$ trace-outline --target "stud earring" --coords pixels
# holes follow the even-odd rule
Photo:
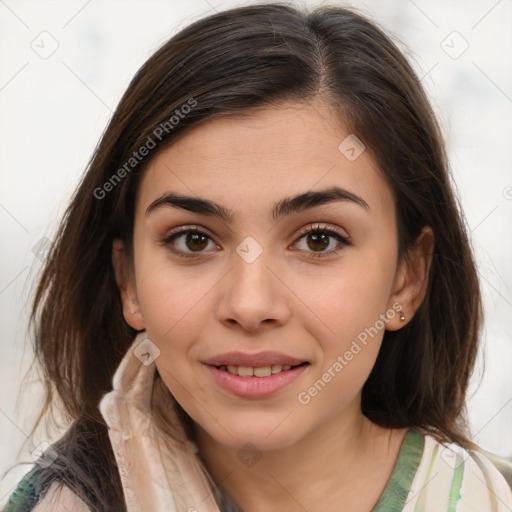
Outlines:
[[[405,321],[405,316],[403,310],[400,310],[400,319],[401,321]]]

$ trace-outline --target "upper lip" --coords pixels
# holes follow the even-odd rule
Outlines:
[[[275,365],[286,365],[295,366],[307,362],[282,353],[271,351],[264,351],[251,354],[238,351],[233,351],[217,355],[204,361],[205,364],[216,366],[230,365],[234,366],[257,367],[261,367]]]

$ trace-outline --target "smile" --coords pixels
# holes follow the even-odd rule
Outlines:
[[[287,371],[300,365],[293,366],[289,365],[276,364],[269,366],[252,367],[246,366],[224,365],[219,366],[218,369],[229,373],[233,375],[237,375],[243,377],[268,377],[272,375],[278,374],[284,371]]]
[[[270,397],[276,394],[293,383],[307,370],[310,364],[305,362],[294,366],[290,365],[279,365],[281,364],[254,367],[246,366],[225,365],[215,366],[206,364],[206,368],[211,372],[215,384],[230,394],[241,398],[250,399],[260,399]]]

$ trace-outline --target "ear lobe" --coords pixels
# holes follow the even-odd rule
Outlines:
[[[119,289],[123,308],[123,315],[127,323],[136,330],[142,330],[145,328],[144,323],[140,309],[137,296],[133,269],[129,265],[126,255],[123,242],[119,239],[114,239],[112,246],[112,264],[114,271],[115,280]]]
[[[390,298],[389,304],[401,304],[401,309],[396,316],[387,323],[386,330],[398,330],[410,321],[421,304],[424,300],[428,284],[431,265],[434,247],[434,237],[432,229],[426,225],[423,229],[413,247],[409,249],[407,253],[402,260],[395,279],[393,295]],[[402,311],[405,320],[399,319]]]

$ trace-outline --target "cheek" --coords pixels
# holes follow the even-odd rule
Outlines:
[[[298,297],[303,297],[302,301],[309,309],[309,317],[311,321],[311,325],[316,331],[321,330],[336,339],[345,339],[374,324],[381,314],[385,313],[390,295],[393,272],[391,266],[376,262],[358,255],[354,259],[354,263],[340,266],[339,270],[329,271],[329,276],[324,276],[316,280],[308,276],[300,281],[295,289]],[[311,285],[316,282],[316,286]]]
[[[191,364],[198,364],[194,357],[194,347],[197,340],[201,339],[211,318],[211,303],[208,307],[208,293],[216,282],[206,275],[201,280],[189,274],[190,270],[175,269],[168,265],[154,266],[148,271],[140,274],[140,281],[138,285],[138,294],[147,334],[160,350],[160,354],[155,363],[164,383],[179,402],[186,401],[188,396],[184,389],[191,387],[190,376]]]
[[[363,265],[364,272],[356,273],[354,267],[348,272],[330,281],[321,291],[309,296],[308,305],[317,315],[308,315],[309,321],[305,328],[317,339],[317,365],[307,382],[296,398],[299,404],[313,415],[334,417],[348,406],[360,392],[374,365],[379,352],[385,327],[386,309],[388,297],[388,281],[384,279],[380,268],[370,272],[368,266]]]
[[[170,265],[154,267],[145,275],[141,274],[140,287],[138,293],[144,319],[145,328],[149,338],[159,347],[160,355],[154,362],[165,384],[179,403],[188,411],[193,404],[190,400],[190,393],[197,394],[200,383],[191,379],[191,365],[199,364],[192,357],[195,343],[204,335],[208,321],[208,313],[205,309],[207,301],[206,297],[213,284],[207,276],[203,279],[193,278],[181,269],[172,269]]]
[[[181,265],[171,260],[163,248],[155,248],[144,252],[139,259],[136,271],[137,279],[137,292],[146,328],[155,338],[164,341],[174,337],[179,333],[181,338],[185,339],[199,329],[206,320],[204,309],[205,299],[217,280],[205,269],[198,278],[197,267]]]
[[[298,297],[305,297],[302,319],[304,328],[318,341],[317,354],[320,372],[330,371],[336,373],[338,382],[346,379],[362,384],[371,370],[378,354],[385,327],[385,319],[390,319],[397,313],[393,310],[387,311],[394,269],[391,258],[387,261],[370,254],[359,253],[355,258],[346,260],[337,272],[330,272],[330,279],[318,279],[316,288],[311,286],[311,276],[304,280],[297,293]],[[333,368],[341,356],[343,360],[340,364],[344,367],[342,373],[339,364]],[[343,373],[344,377],[337,377]]]

